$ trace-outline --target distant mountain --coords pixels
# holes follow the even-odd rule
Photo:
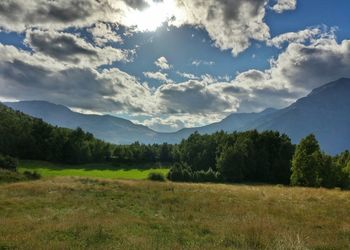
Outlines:
[[[311,133],[315,134],[321,145],[323,150],[329,153],[335,154],[350,148],[350,78],[343,78],[313,90],[308,96],[300,99],[290,106],[284,109],[272,113],[262,118],[255,121],[246,127],[246,129],[255,128],[259,130],[275,130],[288,134],[294,143],[298,143],[300,139]]]
[[[138,141],[144,143],[160,143],[164,142],[173,143],[177,143],[196,131],[200,133],[213,133],[220,130],[228,131],[243,130],[251,122],[276,110],[270,109],[260,113],[244,113],[232,114],[219,123],[214,123],[206,126],[194,128],[186,128],[173,133],[160,133],[152,130],[145,126],[135,124],[125,119],[120,118],[108,115],[90,115],[74,112],[65,106],[59,105],[44,101],[20,101],[18,102],[5,102],[4,104],[13,109],[18,110],[26,114],[42,119],[50,124],[73,129],[80,127],[86,131],[93,133],[98,138],[110,142],[118,144],[129,144]]]
[[[92,133],[98,138],[114,143],[128,144],[137,141],[145,143],[159,143],[163,142],[176,143],[187,137],[192,133],[196,131],[200,133],[212,133],[222,130],[229,132],[256,129],[260,131],[267,130],[276,130],[282,133],[289,135],[294,143],[298,143],[300,139],[313,132],[320,142],[322,147],[326,152],[334,154],[350,148],[350,79],[342,78],[314,90],[307,96],[300,99],[290,106],[281,110],[271,109],[267,109],[259,113],[235,113],[228,116],[220,122],[201,127],[193,128],[186,128],[173,133],[159,133],[141,125],[137,125],[127,120],[107,115],[102,116],[96,115],[87,115],[74,112],[64,106],[40,101],[26,101],[10,103],[4,103],[8,106],[33,116],[41,118],[45,121],[52,124],[64,127],[73,128],[80,127]]]
[[[58,105],[43,101],[22,101],[18,102],[5,102],[4,104],[13,109],[18,110],[34,117],[40,118],[49,123],[57,126],[75,129],[75,128],[80,127],[86,131],[93,133],[98,138],[110,142],[120,144],[128,144],[137,141],[141,141],[145,143],[153,143],[156,132],[144,126],[135,124],[125,119],[120,118],[108,115],[87,115],[71,111],[70,109],[62,105]]]
[[[201,127],[185,128],[173,133],[159,133],[155,135],[155,140],[159,142],[163,142],[164,141],[172,143],[178,143],[181,139],[186,138],[193,133],[197,131],[202,134],[209,134],[217,132],[222,130],[226,132],[241,131],[245,131],[247,126],[248,127],[255,121],[278,110],[270,108],[258,113],[234,113],[230,115],[221,121],[216,123],[211,124]]]

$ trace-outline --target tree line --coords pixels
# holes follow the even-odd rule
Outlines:
[[[290,139],[287,135],[272,131],[259,132],[255,131],[227,133],[219,132],[209,135],[202,135],[198,133],[193,134],[178,145],[178,151],[179,157],[177,162],[171,169],[168,176],[170,180],[177,181],[202,182],[221,182],[232,183],[247,182],[280,184],[315,187],[333,187],[350,188],[350,152],[346,151],[334,157],[331,156],[321,151],[318,141],[313,134],[306,137],[296,146],[292,144]]]
[[[169,180],[178,181],[203,182],[225,182],[229,183],[246,182],[252,182],[299,185],[300,186],[349,187],[350,165],[350,155],[349,150],[334,157],[328,155],[321,151],[320,147],[314,135],[310,135],[305,138],[297,145],[293,145],[290,139],[287,135],[272,131],[259,132],[254,131],[228,133],[220,132],[209,135],[202,135],[196,132],[177,145],[161,144],[146,145],[136,142],[130,145],[114,145],[97,139],[90,133],[84,132],[80,127],[74,130],[61,128],[47,124],[40,119],[34,118],[0,104],[0,154],[4,155],[0,160],[0,164],[4,165],[11,161],[5,155],[23,159],[28,159],[77,164],[82,163],[100,162],[135,163],[168,162],[172,165],[168,176]]]

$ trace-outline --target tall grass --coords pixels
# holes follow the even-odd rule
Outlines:
[[[35,181],[0,185],[0,249],[14,248],[19,249],[350,249],[350,192],[335,190],[282,187],[278,186],[261,186],[210,184],[186,184],[165,182],[136,181],[59,177]]]

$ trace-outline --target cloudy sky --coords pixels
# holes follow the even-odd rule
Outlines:
[[[77,111],[87,113],[112,114],[146,125],[158,131],[173,131],[186,127],[198,126],[218,121],[233,112],[257,112],[269,107],[280,108],[288,105],[314,88],[341,77],[350,77],[350,0],[344,0],[122,0],[1,0],[0,8],[0,100],[44,100],[68,106]]]

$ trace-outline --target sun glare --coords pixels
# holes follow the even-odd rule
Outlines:
[[[126,22],[130,25],[136,26],[138,30],[143,31],[154,31],[158,28],[162,26],[164,22],[168,21],[172,16],[177,8],[175,2],[172,0],[165,0],[161,2],[148,1],[149,7],[141,11],[137,10],[132,11],[126,18]]]

